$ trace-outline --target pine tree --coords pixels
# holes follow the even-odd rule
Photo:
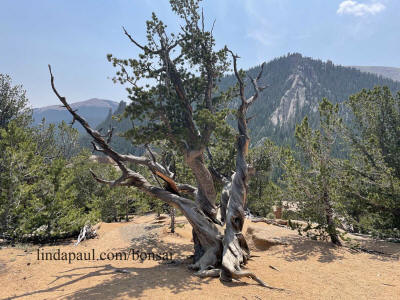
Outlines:
[[[296,202],[303,218],[312,222],[317,222],[330,236],[332,243],[337,245],[341,245],[337,230],[337,211],[335,214],[335,210],[341,198],[339,179],[341,175],[340,171],[337,167],[339,164],[332,154],[335,144],[338,139],[338,134],[337,127],[341,124],[341,120],[338,116],[339,109],[338,105],[332,105],[327,99],[323,99],[319,106],[320,118],[320,129],[314,130],[310,127],[307,116],[296,128],[296,135],[297,145],[301,155],[303,163],[296,159],[294,157],[290,150],[285,150],[286,159],[284,164],[285,172],[284,176],[286,188],[286,196],[288,200]]]
[[[262,285],[267,286],[251,272],[240,269],[250,257],[248,246],[242,232],[244,221],[244,211],[249,173],[247,162],[247,157],[250,140],[247,127],[247,110],[257,100],[260,93],[266,87],[259,86],[262,70],[251,82],[255,92],[249,97],[245,96],[243,73],[237,69],[237,56],[226,47],[218,51],[214,50],[216,44],[211,30],[207,31],[204,26],[204,16],[199,10],[199,0],[170,0],[171,8],[183,21],[179,34],[167,34],[165,25],[154,13],[147,23],[147,43],[143,45],[139,43],[125,30],[126,37],[142,51],[138,59],[118,59],[109,54],[108,59],[119,69],[114,80],[129,85],[127,89],[131,102],[126,109],[126,113],[134,123],[134,127],[126,134],[138,144],[148,144],[165,139],[171,147],[184,157],[185,165],[190,168],[196,180],[196,187],[180,184],[175,181],[169,168],[145,156],[124,155],[115,151],[98,131],[92,129],[88,123],[75,111],[69,105],[65,97],[61,96],[55,87],[53,74],[49,65],[52,89],[61,102],[94,140],[94,149],[111,157],[117,164],[122,173],[121,177],[115,180],[103,180],[93,172],[93,176],[101,183],[112,186],[133,186],[153,197],[178,208],[193,226],[194,262],[189,268],[197,271],[196,275],[204,277],[218,276],[226,282],[243,277],[251,277]],[[229,68],[228,54],[232,55],[234,72],[238,82],[240,105],[236,113],[238,133],[236,141],[236,171],[232,178],[231,194],[226,209],[226,226],[222,238],[221,231],[222,222],[217,218],[216,199],[217,194],[212,174],[205,161],[205,152],[218,125],[227,127],[226,118],[229,112],[225,103],[233,98],[232,90],[221,92],[216,89],[216,82]],[[164,188],[159,187],[140,173],[130,169],[128,163],[147,167],[152,174],[163,180],[166,184]],[[154,85],[139,86],[143,79],[154,79]],[[185,198],[184,194],[192,195]]]
[[[16,119],[21,124],[27,125],[29,123],[31,114],[31,110],[27,107],[28,101],[26,97],[26,92],[21,85],[12,86],[12,81],[10,76],[2,74],[0,74],[0,128],[5,128],[11,120]]]
[[[350,97],[346,104],[349,110],[350,123],[344,130],[344,135],[350,146],[351,156],[346,165],[346,170],[353,180],[349,182],[347,190],[351,201],[347,203],[351,218],[357,229],[363,232],[371,232],[379,236],[400,238],[400,103],[400,93],[393,97],[388,87],[377,87],[372,90],[364,90]]]

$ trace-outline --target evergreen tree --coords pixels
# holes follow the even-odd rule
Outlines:
[[[296,136],[298,148],[302,156],[304,163],[300,163],[300,161],[295,159],[290,150],[285,150],[286,159],[284,164],[285,172],[284,176],[286,189],[285,198],[297,204],[303,218],[312,222],[317,222],[330,236],[332,243],[337,245],[341,245],[337,230],[337,213],[335,211],[341,198],[339,179],[341,177],[340,170],[336,167],[340,164],[331,154],[338,137],[337,127],[342,122],[338,115],[339,110],[338,105],[332,105],[327,99],[323,99],[319,106],[320,118],[320,129],[314,130],[310,128],[307,116],[296,128]]]
[[[388,87],[377,87],[372,90],[364,90],[350,97],[346,104],[350,111],[350,123],[344,130],[344,134],[350,146],[350,158],[345,166],[348,173],[353,180],[348,182],[347,189],[350,200],[346,203],[351,219],[356,229],[365,232],[372,232],[380,236],[400,238],[400,102],[400,93],[393,97]]]
[[[250,149],[249,157],[253,169],[253,173],[250,178],[249,182],[248,197],[248,202],[247,206],[253,214],[265,217],[272,212],[272,206],[278,204],[279,194],[280,188],[270,180],[273,162],[277,158],[274,157],[275,147],[273,143],[269,140],[265,140],[262,145]]]
[[[26,97],[26,92],[22,86],[13,86],[12,81],[10,76],[2,74],[0,74],[0,128],[6,127],[9,122],[14,119],[18,119],[19,122],[23,122],[25,125],[29,122],[30,111],[27,107],[28,101]]]
[[[153,159],[144,156],[124,155],[114,150],[100,133],[92,128],[68,103],[65,97],[61,96],[55,87],[53,74],[49,65],[52,88],[57,97],[94,140],[94,149],[111,157],[117,164],[122,173],[117,180],[104,180],[92,173],[98,182],[112,186],[133,186],[146,193],[180,209],[193,227],[194,263],[190,267],[200,276],[218,276],[226,282],[243,277],[250,277],[262,285],[267,286],[251,272],[240,269],[250,256],[248,247],[242,232],[244,221],[244,210],[248,177],[247,157],[250,140],[247,127],[247,110],[257,99],[264,87],[258,85],[262,72],[250,80],[254,89],[254,94],[248,98],[244,91],[245,85],[242,72],[237,69],[237,55],[225,48],[215,52],[215,41],[211,31],[205,30],[203,16],[199,11],[199,0],[170,0],[171,8],[183,21],[179,34],[167,34],[165,24],[153,13],[152,18],[147,23],[147,43],[143,45],[139,43],[126,31],[124,32],[134,45],[143,50],[138,59],[121,60],[109,55],[108,59],[119,69],[114,80],[123,83],[129,83],[127,90],[132,103],[126,108],[126,115],[130,117],[134,124],[133,128],[127,132],[127,136],[133,138],[136,144],[146,144],[164,140],[170,144],[170,148],[179,152],[195,177],[197,188],[175,182],[171,171]],[[236,171],[232,179],[231,193],[226,210],[226,225],[223,239],[220,231],[222,223],[217,217],[216,202],[217,194],[213,177],[205,162],[204,155],[218,124],[228,127],[225,120],[230,110],[225,108],[226,104],[232,97],[232,90],[220,93],[216,88],[216,82],[230,68],[227,54],[231,54],[241,102],[236,114],[238,134],[236,145]],[[154,185],[140,173],[130,169],[128,163],[146,167],[165,182],[164,189]],[[143,79],[154,79],[154,85],[139,86]],[[186,192],[192,196],[185,197]]]
[[[20,214],[24,212],[29,202],[29,194],[34,187],[34,183],[41,175],[43,171],[42,161],[42,157],[36,155],[35,151],[36,149],[34,141],[32,139],[32,132],[27,128],[18,126],[17,121],[12,121],[8,123],[6,128],[0,128],[0,189],[0,233],[7,238],[9,237],[14,238],[22,226],[21,222]]]

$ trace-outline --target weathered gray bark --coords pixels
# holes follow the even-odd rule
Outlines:
[[[198,151],[191,151],[185,155],[185,160],[186,164],[190,167],[195,177],[198,184],[198,191],[196,199],[205,214],[215,221],[217,212],[215,204],[216,198],[216,193],[212,176],[209,170],[205,165],[203,156],[204,150],[200,150]]]
[[[185,155],[185,160],[186,164],[190,167],[195,177],[198,184],[195,200],[198,204],[200,209],[204,212],[207,217],[211,219],[214,223],[218,224],[219,223],[216,217],[217,215],[217,210],[215,205],[216,197],[216,193],[212,176],[209,170],[205,165],[203,155],[205,149],[201,149],[197,151],[188,151]],[[206,250],[203,246],[195,231],[193,231],[194,253],[193,260],[195,264],[204,254]]]
[[[183,41],[179,40],[171,43],[161,29],[158,33],[159,45],[158,49],[151,49],[141,45],[124,29],[125,34],[130,40],[134,44],[146,53],[150,53],[159,58],[161,63],[161,67],[165,80],[169,83],[165,86],[171,85],[176,93],[177,99],[182,105],[183,120],[182,125],[187,129],[188,135],[185,145],[185,162],[192,171],[197,181],[197,191],[195,199],[199,207],[207,217],[217,224],[219,223],[216,217],[217,212],[215,204],[216,198],[216,193],[211,175],[204,163],[203,158],[204,148],[207,144],[213,130],[211,126],[200,135],[194,123],[191,104],[188,98],[183,81],[176,65],[176,60],[171,58],[170,52]],[[216,80],[214,64],[211,60],[204,64],[207,76],[207,85],[204,92],[205,101],[207,108],[212,112],[216,111],[212,101],[212,91]],[[193,234],[193,239],[195,242],[195,260],[202,251],[202,245],[198,244],[198,240]],[[170,129],[168,117],[161,113],[161,117],[167,129]],[[173,132],[169,130],[168,137],[177,144],[182,142],[175,139]],[[202,45],[204,51],[209,52],[211,49],[206,48],[206,45]],[[188,22],[189,26],[198,26],[197,23]],[[125,67],[120,70],[126,72]]]
[[[221,193],[220,204],[220,222],[222,226],[225,222],[226,218],[227,207],[229,199],[232,186],[233,174],[230,179],[228,176],[223,174],[216,169],[214,165],[214,161],[213,157],[209,148],[207,146],[207,154],[210,161],[210,164],[208,168],[214,180],[222,184],[223,185]]]
[[[246,159],[250,139],[248,135],[246,115],[248,107],[257,99],[260,92],[264,88],[258,86],[258,81],[261,76],[263,68],[256,79],[251,79],[255,90],[255,94],[247,100],[244,93],[244,83],[240,75],[237,70],[236,61],[237,57],[232,53],[234,64],[234,71],[239,83],[241,104],[237,114],[239,136],[237,141],[236,173],[234,174],[230,194],[227,210],[226,221],[226,227],[223,242],[222,267],[221,279],[225,281],[229,281],[233,278],[238,278],[246,276],[254,279],[262,285],[267,286],[251,272],[241,270],[241,267],[245,264],[250,257],[250,252],[246,241],[242,233],[242,230],[245,218],[244,208],[246,201],[247,187],[247,183],[249,175]]]
[[[199,137],[198,132],[194,123],[191,104],[189,103],[183,83],[174,61],[170,55],[171,50],[175,48],[179,44],[179,40],[170,45],[163,34],[159,34],[160,46],[159,50],[151,50],[145,46],[141,45],[136,41],[132,37],[124,28],[124,32],[131,42],[144,51],[159,57],[163,65],[162,70],[164,70],[166,76],[173,86],[178,99],[182,105],[182,110],[184,117],[184,121],[182,125],[187,129],[189,138],[186,142],[185,162],[191,169],[195,177],[198,184],[198,192],[196,196],[196,201],[203,212],[210,218],[215,221],[216,219],[216,208],[215,206],[216,194],[211,174],[205,165],[203,160],[204,146],[210,137],[211,131],[205,133],[205,136]],[[210,109],[212,112],[214,108],[211,103],[211,99],[213,84],[215,80],[213,66],[206,66],[209,81],[205,93],[206,99]],[[169,125],[169,120],[164,116],[162,116],[166,124]],[[173,141],[175,140],[173,134],[170,132],[169,136]]]
[[[256,99],[261,89],[257,84],[261,74],[253,82],[257,94],[246,100],[244,96],[244,85],[236,70],[236,55],[234,61],[235,72],[240,83],[242,104],[239,110],[238,121],[239,135],[237,143],[238,151],[236,163],[236,172],[233,178],[232,186],[227,208],[226,226],[225,233],[216,218],[215,199],[215,191],[211,174],[205,166],[202,156],[203,151],[187,153],[186,159],[198,180],[198,189],[187,185],[175,183],[169,171],[154,161],[144,157],[138,157],[131,155],[123,155],[113,150],[99,133],[91,128],[88,123],[71,108],[64,97],[60,96],[54,85],[54,78],[50,69],[52,89],[58,98],[72,115],[73,120],[77,120],[94,140],[94,146],[95,150],[102,152],[112,158],[117,164],[122,173],[121,177],[116,180],[110,181],[98,178],[96,174],[92,172],[93,177],[100,183],[112,186],[132,186],[179,209],[187,219],[192,226],[197,258],[189,268],[196,270],[196,275],[203,277],[214,276],[226,280],[233,278],[250,277],[262,285],[271,288],[250,272],[241,270],[241,266],[246,263],[249,256],[249,249],[241,231],[244,223],[244,206],[246,199],[248,168],[246,161],[249,139],[247,134],[246,113],[247,109]],[[153,185],[140,174],[131,170],[126,165],[126,161],[147,166],[155,174],[168,183],[169,188],[165,189]],[[188,193],[195,196],[197,202],[181,196],[181,193]]]
[[[78,121],[85,129],[94,140],[97,145],[94,145],[95,150],[102,152],[112,158],[117,164],[122,173],[121,177],[113,181],[104,180],[99,178],[92,171],[92,174],[98,182],[112,186],[133,186],[148,194],[161,200],[181,210],[192,226],[193,230],[204,253],[196,263],[191,267],[194,269],[206,269],[210,266],[215,266],[219,265],[222,248],[220,226],[216,224],[207,216],[196,202],[178,195],[179,187],[182,186],[184,192],[188,192],[192,193],[198,197],[199,191],[188,185],[182,185],[176,184],[171,178],[168,170],[151,160],[145,157],[139,157],[131,155],[122,155],[112,149],[98,132],[90,127],[88,123],[73,110],[67,102],[65,97],[60,96],[54,85],[54,79],[50,68],[52,89],[63,104],[72,115],[74,120]],[[163,179],[170,183],[171,187],[177,191],[176,193],[151,185],[142,175],[131,170],[126,166],[125,162],[131,162],[147,166],[151,170]]]
[[[226,220],[226,216],[228,203],[230,197],[232,186],[232,182],[227,180],[225,177],[223,180],[224,185],[221,193],[220,205],[221,219],[222,224],[225,224]]]

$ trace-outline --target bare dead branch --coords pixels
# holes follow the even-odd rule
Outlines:
[[[264,62],[261,67],[261,69],[256,79],[257,81],[260,80],[264,70],[265,64],[266,66],[265,62]]]
[[[244,83],[237,69],[237,59],[240,58],[239,56],[234,54],[231,50],[227,50],[231,53],[233,60],[234,73],[237,80],[239,84],[239,88],[240,96],[242,102],[246,102],[244,91]]]
[[[258,283],[262,286],[273,290],[284,291],[284,289],[280,288],[273,287],[268,285],[263,281],[259,278],[253,273],[249,271],[237,271],[233,273],[233,278],[238,279],[242,278],[243,277],[247,277],[252,279]]]
[[[116,152],[111,148],[109,146],[103,138],[98,131],[92,129],[86,121],[86,120],[76,113],[76,111],[72,109],[68,103],[67,104],[66,98],[61,96],[56,89],[54,83],[54,77],[52,73],[51,67],[52,66],[48,65],[51,78],[51,84],[53,91],[66,108],[71,114],[84,128],[89,135],[93,137],[96,143],[102,148],[104,152],[114,160],[118,165],[121,170],[125,176],[128,172],[128,169],[123,162],[120,154]]]
[[[122,27],[125,35],[129,38],[131,42],[141,49],[145,52],[151,53],[154,54],[158,54],[162,51],[160,50],[154,51],[150,49],[146,46],[143,46],[140,44],[135,40],[132,37],[126,30],[124,27]]]
[[[246,122],[248,123],[249,122],[257,116],[259,114],[255,114],[251,116],[246,118]]]
[[[92,140],[91,143],[93,147],[93,153],[95,151],[104,153],[103,149],[99,148]]]
[[[256,79],[253,79],[249,74],[248,77],[249,77],[255,91],[255,93],[253,96],[246,100],[247,105],[251,106],[250,105],[259,97],[259,95],[267,86],[260,87],[258,84],[258,82],[262,76],[265,64],[264,62],[261,67],[261,69]]]
[[[152,151],[147,143],[146,145],[145,143],[145,147],[146,149],[149,153],[154,163],[156,163],[156,159],[153,153],[152,152]]]
[[[210,32],[211,38],[213,36],[213,32],[216,21],[216,19],[214,19]]]
[[[126,180],[128,179],[127,176],[121,176],[119,179],[111,181],[102,179],[97,176],[94,172],[94,171],[90,169],[90,172],[95,180],[100,183],[108,185],[112,187],[117,186],[128,186],[130,185],[128,181]]]

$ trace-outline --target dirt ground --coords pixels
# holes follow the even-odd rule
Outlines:
[[[254,256],[247,266],[269,285],[285,289],[284,291],[271,290],[258,285],[249,278],[225,284],[214,278],[199,279],[186,267],[190,262],[188,256],[192,254],[191,227],[182,217],[177,218],[178,227],[175,234],[168,233],[169,219],[157,220],[154,215],[135,217],[128,223],[102,223],[98,225],[98,238],[86,241],[75,247],[73,239],[57,245],[32,246],[26,245],[17,245],[0,249],[0,299],[7,299],[195,299],[371,299],[400,299],[400,244],[377,242],[361,237],[353,237],[352,242],[374,251],[373,253],[357,252],[348,248],[334,248],[328,242],[308,240],[289,229],[263,223],[253,223],[246,221],[244,231]],[[161,256],[166,252],[172,254],[173,261],[163,261],[132,259],[132,255],[126,260],[75,260],[70,263],[65,260],[44,260],[40,258],[48,252],[56,253],[59,248],[61,253],[95,252],[97,259],[101,252],[110,253],[110,257],[118,252],[129,253],[130,249],[136,249],[131,253],[157,253]]]

